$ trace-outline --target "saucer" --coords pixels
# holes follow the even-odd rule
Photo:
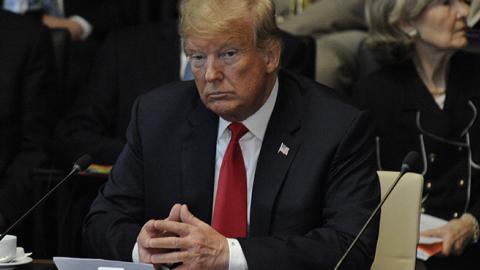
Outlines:
[[[17,258],[10,262],[6,263],[0,263],[0,269],[3,270],[13,269],[16,266],[27,264],[33,261],[33,259],[25,255],[23,248],[17,247],[17,256],[19,256],[18,260]]]
[[[8,263],[0,263],[0,269],[4,270],[6,268],[10,268],[10,267],[22,265],[27,264],[33,261],[33,259],[29,257],[23,257],[18,260],[14,260]]]

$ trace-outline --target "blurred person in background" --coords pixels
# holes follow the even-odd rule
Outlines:
[[[24,206],[21,201],[17,203],[17,198],[28,197],[30,190],[28,183],[30,173],[32,169],[40,166],[48,161],[45,148],[51,137],[51,131],[55,123],[56,117],[54,100],[57,93],[53,63],[53,50],[48,29],[39,22],[0,9],[0,34],[2,38],[0,44],[0,231],[16,219]],[[20,194],[11,191],[15,190],[21,190]],[[13,192],[18,196],[11,196]]]
[[[49,28],[59,28],[68,30],[72,42],[69,43],[65,71],[65,83],[60,93],[63,97],[61,108],[63,112],[74,102],[78,94],[84,90],[86,82],[98,49],[106,36],[112,30],[137,23],[138,2],[131,0],[4,0],[2,6],[6,10],[42,21]]]
[[[66,28],[70,33],[73,41],[79,41],[84,40],[92,36],[95,38],[103,37],[111,30],[121,26],[130,24],[135,21],[133,11],[134,7],[133,2],[125,0],[3,0],[3,8],[12,12],[19,14],[27,14],[40,17],[44,23],[50,28]]]
[[[479,232],[478,221],[480,217],[480,123],[478,115],[480,104],[479,78],[480,64],[479,56],[461,51],[467,44],[466,32],[470,1],[457,0],[370,0],[367,5],[367,18],[371,33],[369,43],[378,56],[391,63],[361,80],[354,90],[354,98],[362,108],[370,110],[376,123],[377,162],[379,170],[395,170],[405,154],[414,149],[423,156],[423,164],[417,171],[424,175],[425,183],[421,212],[447,220],[447,224],[436,229],[419,232],[424,236],[437,237],[443,239],[443,249],[440,254],[427,260],[425,264],[428,269],[478,269],[480,249],[478,242]]]
[[[178,32],[178,23],[175,19],[170,21],[154,23],[122,29],[111,33],[104,43],[98,54],[90,75],[88,85],[84,91],[78,95],[78,99],[73,107],[59,123],[55,131],[55,142],[53,146],[53,155],[58,165],[68,166],[81,155],[87,153],[92,155],[95,163],[106,165],[112,165],[120,153],[126,141],[125,134],[130,118],[131,107],[138,96],[158,87],[174,81],[193,79],[185,54],[181,51],[181,41]],[[306,58],[306,46],[301,40],[283,31],[281,35],[283,45],[282,49],[281,66],[291,71],[306,75],[302,59]]]
[[[316,64],[315,79],[319,82],[347,94],[351,94],[351,88],[353,83],[356,79],[357,67],[356,61],[358,48],[360,44],[367,36],[367,28],[364,15],[364,8],[365,0],[316,0],[307,5],[301,13],[297,15],[287,17],[279,23],[279,27],[283,30],[296,35],[308,35],[314,37],[316,41]],[[285,9],[291,1],[287,0],[273,0],[278,7]],[[279,13],[286,13],[280,10]]]

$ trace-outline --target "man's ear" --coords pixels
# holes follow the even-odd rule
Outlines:
[[[265,56],[266,66],[267,73],[271,73],[276,71],[278,68],[280,64],[281,46],[279,41],[271,41],[271,42],[268,47],[264,52]]]

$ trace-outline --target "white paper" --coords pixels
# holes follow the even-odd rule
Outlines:
[[[416,254],[416,258],[420,260],[424,261],[428,260],[431,256],[431,255],[425,252],[420,249],[417,248]]]
[[[448,223],[448,221],[432,216],[425,214],[421,214],[420,219],[420,232],[422,232],[426,230],[433,229],[440,227]],[[442,242],[442,238],[420,236],[419,240],[419,244],[430,244]]]
[[[97,259],[74,258],[68,257],[54,257],[53,260],[58,269],[59,270],[97,270],[101,267],[112,268],[121,268],[125,270],[154,270],[154,266],[152,264],[136,263],[120,261],[105,260]]]

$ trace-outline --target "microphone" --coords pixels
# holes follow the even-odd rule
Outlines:
[[[88,168],[92,162],[92,157],[89,155],[83,155],[75,162],[70,172],[56,185],[49,191],[36,203],[26,212],[10,226],[2,233],[0,237],[0,241],[14,228],[26,217],[34,210],[60,186],[66,181],[70,179],[71,177],[84,170]]]
[[[400,173],[395,180],[377,206],[364,224],[360,231],[356,236],[343,255],[337,263],[334,270],[338,270],[341,265],[347,256],[363,234],[367,227],[370,223],[373,218],[378,212],[397,184],[404,174],[413,170],[419,162],[420,158],[419,154],[415,151],[410,151],[404,158],[401,166]]]

